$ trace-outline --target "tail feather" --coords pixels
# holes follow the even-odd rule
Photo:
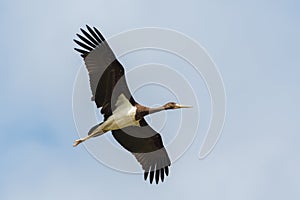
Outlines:
[[[101,123],[94,126],[89,130],[88,135],[92,134],[94,130],[98,128],[99,126],[103,124],[103,122],[101,122]],[[92,137],[96,137],[104,133],[102,132],[100,132],[96,134]]]

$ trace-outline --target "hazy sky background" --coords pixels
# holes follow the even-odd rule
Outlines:
[[[27,199],[163,199],[204,199],[208,200],[233,199],[298,199],[300,195],[299,187],[300,149],[299,141],[300,97],[299,89],[300,59],[299,54],[300,38],[300,2],[295,0],[285,1],[187,1],[180,3],[173,1],[63,1],[27,1],[1,0],[0,5],[0,56],[1,60],[0,85],[1,96],[0,129],[1,136],[0,145],[0,199],[6,200]],[[82,59],[73,49],[74,45],[72,41],[75,35],[86,24],[97,26],[107,38],[124,30],[151,26],[169,28],[179,31],[193,38],[205,47],[217,65],[223,77],[227,95],[227,116],[223,134],[214,151],[204,161],[197,158],[204,133],[200,132],[194,143],[182,158],[172,165],[170,174],[165,183],[155,186],[143,181],[141,176],[117,172],[100,164],[89,155],[82,145],[75,149],[70,145],[77,136],[72,114],[72,90],[76,73],[82,63]],[[123,64],[130,65],[132,59],[123,58]],[[199,90],[205,87],[199,86]]]

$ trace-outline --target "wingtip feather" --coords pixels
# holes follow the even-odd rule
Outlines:
[[[167,165],[165,168],[165,173],[168,177],[169,173],[169,169]]]
[[[159,176],[160,178],[159,174],[160,176],[159,170],[156,170],[155,175],[155,180],[157,185],[159,181]]]
[[[154,177],[154,171],[151,171],[150,174],[150,178],[149,176],[150,180],[151,185],[152,184]]]
[[[144,173],[144,180],[146,181],[149,174],[149,172],[147,171],[145,172]]]
[[[164,169],[162,168],[160,172],[161,172],[161,180],[163,183],[164,179]]]

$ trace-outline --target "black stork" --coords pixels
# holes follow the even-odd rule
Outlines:
[[[99,136],[106,132],[111,131],[113,136],[121,146],[133,154],[144,170],[144,179],[146,180],[149,174],[150,183],[152,183],[155,177],[156,185],[160,180],[164,182],[164,176],[169,174],[169,167],[171,163],[160,134],[153,130],[144,119],[146,115],[164,110],[183,108],[189,108],[190,106],[180,105],[174,102],[170,102],[160,107],[154,108],[150,108],[137,103],[132,96],[128,88],[125,77],[124,68],[117,59],[99,30],[94,27],[92,28],[86,25],[87,31],[80,29],[83,35],[76,34],[81,41],[73,39],[82,49],[74,48],[79,52],[83,58],[88,71],[92,93],[92,100],[95,101],[97,108],[101,108],[101,112],[104,116],[103,122],[91,128],[86,137],[76,140],[73,145],[74,147],[92,137]]]

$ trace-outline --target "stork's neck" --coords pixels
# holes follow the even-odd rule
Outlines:
[[[162,111],[162,110],[166,110],[165,109],[162,105],[161,107],[151,108],[149,108],[149,114],[150,114]]]
[[[145,116],[149,114],[150,114],[162,111],[162,110],[166,110],[165,109],[163,106],[154,108],[151,108],[137,104],[136,107],[137,107],[135,119],[138,120],[142,119]]]

